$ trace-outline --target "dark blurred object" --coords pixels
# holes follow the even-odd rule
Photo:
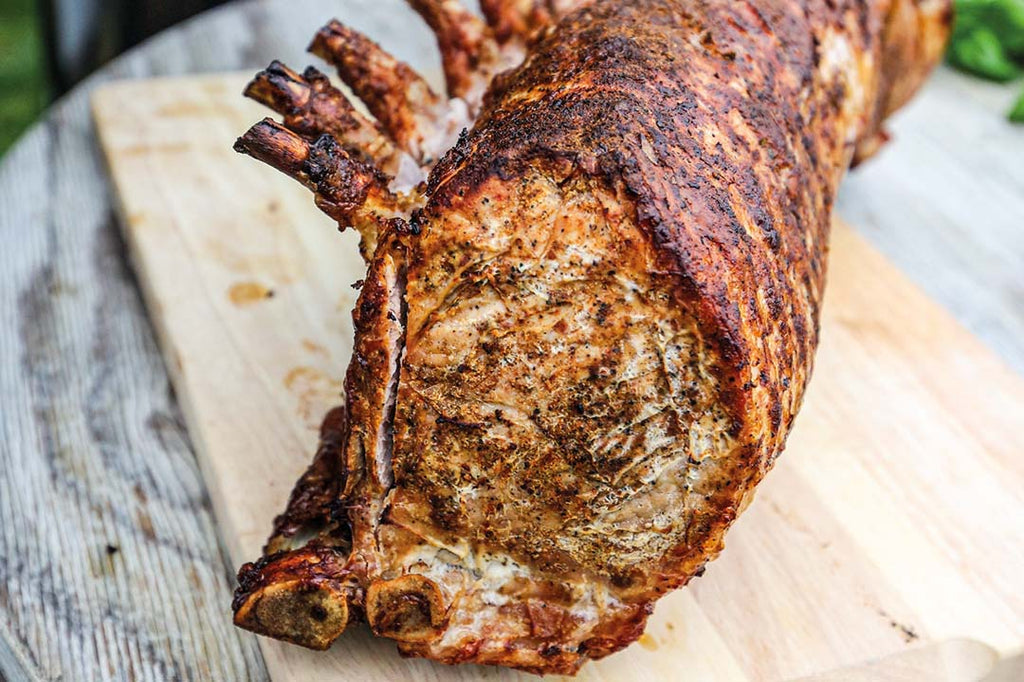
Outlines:
[[[51,79],[57,94],[63,93],[102,64],[148,37],[180,21],[211,7],[221,4],[226,0],[37,0],[44,19],[44,36]]]

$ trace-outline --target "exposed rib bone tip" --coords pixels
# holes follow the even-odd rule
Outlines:
[[[372,582],[366,594],[366,608],[367,620],[375,634],[403,642],[427,642],[439,638],[446,626],[446,611],[440,589],[432,580],[417,574],[408,574],[392,580],[380,580]]]
[[[310,87],[299,74],[293,71],[279,61],[275,60],[265,69],[257,74],[247,86],[243,92],[245,96],[261,103],[282,114],[294,112],[306,105],[310,96]]]
[[[266,118],[251,127],[247,132],[237,139],[233,147],[235,151],[249,155],[293,177],[300,177],[309,152],[309,145],[305,140],[272,119]]]
[[[445,111],[440,99],[423,78],[407,64],[398,60],[370,38],[334,20],[319,30],[310,45],[310,51],[333,65],[341,78],[363,102],[383,128],[398,145],[420,162],[432,155],[423,149],[423,141],[427,138],[439,138],[442,126],[440,119]]]
[[[441,54],[447,89],[450,96],[463,97],[481,78],[480,91],[486,87],[486,75],[476,71],[484,62],[496,60],[498,47],[485,24],[475,15],[471,13],[457,0],[407,0],[409,4],[425,21],[436,37]]]
[[[239,585],[233,605],[235,612],[234,622],[237,626],[268,636],[316,650],[325,650],[344,632],[350,619],[349,596],[339,580],[338,565],[328,554],[331,550],[321,548],[284,553],[254,564],[246,564],[239,572]]]
[[[327,583],[309,585],[300,581],[273,583],[251,595],[236,611],[234,621],[237,626],[270,637],[293,643],[313,650],[326,650],[346,629],[349,619],[349,611],[347,599],[344,593],[332,590]]]
[[[337,19],[332,19],[318,30],[307,48],[308,52],[321,56],[328,46],[328,41],[333,40],[345,40],[350,31]]]
[[[348,151],[367,156],[378,166],[389,173],[397,173],[401,161],[399,153],[375,122],[358,112],[345,94],[331,83],[328,77],[311,65],[300,74],[275,60],[265,69],[257,74],[245,90],[245,95],[262,103],[283,116],[283,126],[311,140],[326,133],[336,138]]]

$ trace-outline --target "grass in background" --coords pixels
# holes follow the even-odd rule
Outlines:
[[[0,156],[4,153],[23,131],[32,123],[47,104],[49,96],[41,38],[40,24],[35,0],[3,0],[0,4]]]

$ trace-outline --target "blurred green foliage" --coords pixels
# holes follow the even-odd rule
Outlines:
[[[41,29],[37,12],[37,6],[35,0],[3,0],[0,4],[0,156],[45,107],[49,98],[49,92],[41,40]]]
[[[961,70],[980,77],[999,82],[1014,80],[1024,74],[1024,0],[956,0],[956,18],[947,56],[948,63]],[[1024,92],[1008,114],[1011,121],[1024,123]]]

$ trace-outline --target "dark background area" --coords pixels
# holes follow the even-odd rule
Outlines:
[[[102,64],[148,37],[182,20],[225,1],[220,0],[0,0],[0,156],[51,101],[61,95]]]

